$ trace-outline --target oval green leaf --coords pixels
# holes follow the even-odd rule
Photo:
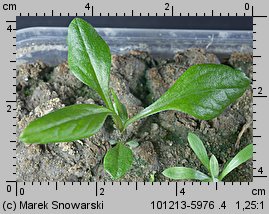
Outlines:
[[[180,78],[175,82],[173,86],[154,103],[146,108],[134,117],[127,121],[125,127],[135,121],[158,112],[168,110],[177,110],[191,115],[199,119],[206,120],[212,119],[222,113],[227,106],[228,106],[241,96],[250,85],[250,81],[243,72],[237,70],[225,65],[217,64],[203,64],[192,66],[186,70]]]
[[[213,180],[214,181],[218,178],[219,172],[219,166],[217,158],[213,155],[212,155],[210,159],[210,173]]]
[[[188,141],[192,149],[198,158],[206,168],[209,172],[209,160],[208,155],[203,143],[198,136],[192,133],[189,133],[188,136]]]
[[[78,18],[73,19],[68,28],[68,64],[71,71],[79,80],[86,84],[97,92],[105,102],[107,106],[112,107],[112,105],[109,96],[109,85],[111,62],[111,55],[109,47],[106,43],[91,25],[82,19]]]
[[[57,142],[68,142],[84,138],[91,136],[97,132],[102,126],[106,118],[112,112],[104,107],[92,104],[77,104],[79,105],[74,105],[57,110],[33,121],[26,127],[20,136],[20,140],[26,143],[38,143],[43,144]]]
[[[219,180],[221,180],[233,170],[240,165],[248,160],[252,158],[253,154],[253,144],[250,144],[243,149],[231,160],[229,162],[227,165],[223,170],[220,176],[219,175]]]
[[[173,167],[165,169],[162,173],[163,175],[171,179],[178,180],[186,180],[184,179],[191,180],[198,180],[202,181],[206,180],[210,180],[210,177],[201,172],[197,170],[191,169],[193,168],[179,167]]]
[[[132,150],[127,147],[123,144],[122,143],[118,143],[115,147],[111,148],[106,154],[104,160],[104,169],[110,174],[113,179],[118,179],[125,175],[130,168],[131,168],[133,160],[133,157]]]

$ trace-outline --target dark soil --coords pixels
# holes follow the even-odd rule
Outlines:
[[[135,160],[131,171],[120,181],[152,181],[153,176],[155,181],[169,181],[161,173],[165,168],[173,166],[182,166],[191,167],[206,172],[187,143],[187,132],[194,132],[204,141],[209,154],[214,154],[222,166],[239,151],[248,144],[252,143],[252,92],[250,88],[237,102],[228,107],[220,116],[212,120],[206,121],[196,119],[186,114],[174,111],[167,111],[154,115],[130,125],[123,136],[114,128],[112,120],[109,118],[102,129],[92,137],[69,143],[57,143],[45,145],[27,145],[18,141],[17,146],[17,181],[111,181],[110,176],[103,170],[103,159],[106,152],[111,146],[109,140],[135,140],[139,142],[139,146],[133,149]],[[221,63],[215,54],[207,53],[201,49],[191,49],[181,53],[177,53],[173,59],[165,60],[155,59],[146,52],[133,51],[123,56],[113,56],[112,62],[110,86],[115,90],[122,102],[126,105],[130,117],[132,116],[161,96],[190,65],[205,63]],[[66,62],[55,67],[50,67],[41,62],[22,65],[17,68],[17,115],[18,119],[17,134],[19,135],[29,122],[52,111],[69,105],[81,103],[94,103],[102,105],[103,103],[95,92],[75,78],[69,71]],[[233,53],[225,63],[242,71],[252,78],[252,54]],[[252,161],[248,161],[235,170],[224,181],[252,181]],[[244,132],[240,141],[239,147],[236,147],[237,138],[244,125],[251,124]]]

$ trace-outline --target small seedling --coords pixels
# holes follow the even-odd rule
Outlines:
[[[220,174],[219,171],[219,166],[217,158],[213,154],[209,159],[209,157],[203,143],[199,138],[199,137],[192,133],[189,133],[188,137],[188,141],[192,149],[198,158],[207,170],[209,171],[209,176],[197,170],[191,168],[183,167],[173,167],[165,169],[162,174],[167,177],[172,179],[179,180],[195,180],[211,182],[215,182],[222,181],[224,177],[237,167],[248,160],[252,158],[253,152],[253,146],[254,145],[250,144],[243,149],[233,158],[225,164],[224,168]]]
[[[32,144],[36,143],[45,144],[56,142],[68,142],[90,137],[100,130],[108,116],[111,116],[117,128],[122,132],[132,123],[138,120],[162,111],[169,110],[176,110],[187,113],[197,118],[206,120],[214,118],[223,112],[225,108],[241,96],[250,85],[250,80],[240,71],[224,65],[207,64],[191,66],[174,84],[170,89],[155,102],[143,110],[132,118],[129,118],[125,105],[119,99],[116,93],[109,87],[111,63],[111,55],[109,47],[92,26],[85,21],[79,18],[73,19],[68,28],[68,64],[71,72],[81,81],[96,91],[104,102],[106,106],[100,106],[92,104],[79,104],[66,107],[48,114],[31,122],[23,131],[20,136],[20,140],[26,143]],[[115,145],[105,154],[104,165],[105,170],[115,179],[122,177],[130,168],[132,164],[133,158],[132,150],[123,142],[118,143],[114,141]]]

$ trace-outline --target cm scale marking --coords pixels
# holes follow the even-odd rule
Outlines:
[[[262,132],[262,119],[268,116],[265,110],[268,102],[263,79],[267,79],[262,68],[265,68],[267,55],[264,56],[263,43],[266,47],[266,41],[263,37],[268,23],[267,15],[257,15],[253,8],[262,7],[262,3],[245,3],[235,7],[236,12],[232,12],[230,6],[220,9],[209,9],[221,7],[211,2],[204,11],[180,10],[181,4],[170,1],[156,6],[157,10],[153,7],[144,7],[140,9],[124,7],[124,4],[118,5],[117,12],[113,11],[114,7],[105,7],[96,2],[86,2],[76,5],[66,1],[64,12],[61,5],[55,4],[52,8],[48,1],[47,7],[34,7],[34,1],[28,3],[14,2],[15,3],[3,2],[1,15],[2,19],[2,32],[5,43],[1,51],[7,53],[3,55],[3,65],[10,75],[4,78],[8,83],[8,88],[13,90],[5,90],[4,101],[5,108],[4,119],[7,128],[5,142],[9,142],[8,147],[4,144],[2,150],[8,155],[1,155],[5,167],[2,173],[1,196],[2,212],[26,213],[35,212],[40,209],[27,209],[26,203],[48,203],[48,213],[59,213],[59,210],[52,208],[52,202],[57,201],[65,204],[65,211],[72,213],[72,208],[67,209],[68,204],[102,202],[103,209],[106,211],[122,213],[126,212],[133,213],[138,211],[152,213],[159,209],[164,213],[177,210],[190,213],[194,210],[199,210],[199,213],[248,213],[268,213],[268,181],[267,174],[268,168],[265,164],[269,157],[263,156],[263,150],[266,150],[266,133]],[[162,183],[134,182],[130,183],[112,182],[36,182],[16,182],[16,103],[15,80],[16,46],[15,42],[16,38],[16,16],[90,16],[88,15],[107,16],[211,16],[253,16],[253,65],[254,69],[253,74],[253,112],[254,134],[253,139],[254,151],[253,170],[254,168],[253,182],[242,183],[170,182]],[[76,213],[83,213],[82,208]],[[20,209],[20,204],[24,204]],[[188,1],[183,3],[187,5]]]
[[[135,182],[130,183],[126,182],[81,182],[62,182],[56,183],[50,182],[16,183],[16,191],[17,197],[11,197],[13,200],[13,207],[17,207],[21,211],[31,209],[34,203],[41,204],[36,206],[40,207],[34,210],[43,209],[43,204],[47,204],[48,210],[52,211],[57,207],[56,205],[60,203],[59,209],[69,209],[73,206],[80,207],[73,203],[84,203],[80,205],[85,207],[87,203],[93,203],[93,206],[101,207],[105,210],[112,210],[116,208],[114,202],[112,202],[113,194],[117,194],[118,199],[124,201],[123,210],[145,210],[150,212],[150,210],[198,210],[203,213],[203,211],[214,212],[219,210],[227,212],[234,211],[240,213],[246,210],[258,210],[262,213],[265,208],[267,203],[265,199],[267,191],[263,188],[256,188],[260,186],[260,182],[252,183],[221,183],[215,184],[211,183],[187,182],[163,182],[165,183]],[[39,198],[36,197],[36,190],[46,193]],[[234,189],[238,192],[244,193],[244,196],[234,197],[235,194]],[[14,186],[9,183],[6,190],[12,192]],[[126,196],[136,200],[136,204],[133,204],[132,200],[125,199]],[[177,190],[176,195],[172,195],[171,192]],[[65,196],[66,190],[68,190],[68,196]],[[77,209],[84,210],[81,207]],[[89,207],[87,209],[94,209]],[[53,197],[51,194],[53,191]]]

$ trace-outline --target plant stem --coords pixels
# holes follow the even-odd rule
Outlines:
[[[125,128],[124,127],[123,123],[119,115],[116,114],[114,110],[113,109],[114,114],[112,116],[113,120],[116,125],[117,129],[118,129],[122,132],[123,132]]]
[[[107,108],[113,111],[114,113],[114,110],[112,102],[109,96],[103,93],[104,94],[100,94],[100,95],[104,102]]]

